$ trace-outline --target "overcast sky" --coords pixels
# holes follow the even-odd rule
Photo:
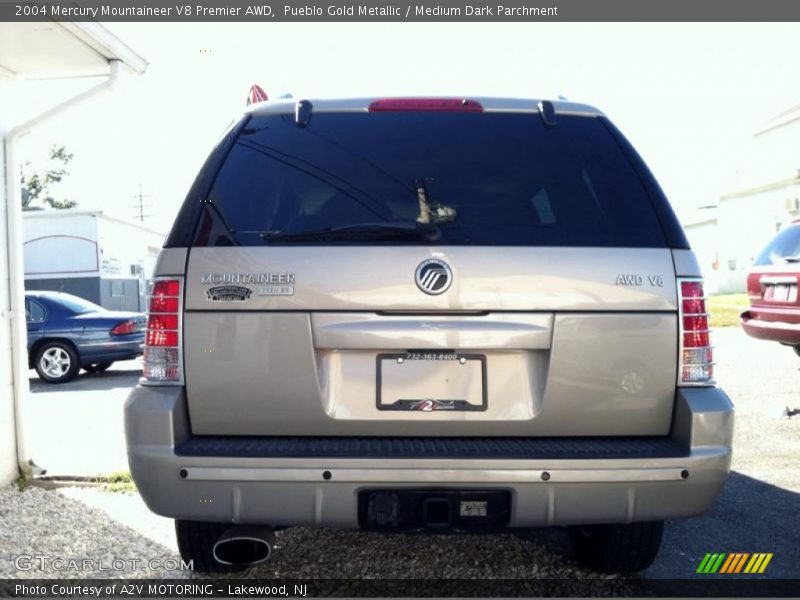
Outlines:
[[[180,25],[110,24],[106,26],[151,62],[146,75],[130,78],[118,93],[86,106],[28,136],[21,147],[23,157],[39,161],[51,143],[64,143],[75,155],[69,179],[55,192],[77,200],[81,208],[98,208],[126,219],[134,215],[134,196],[141,182],[151,216],[145,224],[166,231],[199,167],[225,127],[244,105],[249,86],[257,82],[273,97],[289,91],[296,97],[422,94],[542,97],[562,96],[599,107],[621,128],[647,161],[680,215],[687,219],[697,204],[708,204],[736,185],[734,178],[754,129],[800,101],[800,78],[796,77],[800,43],[796,24],[363,24],[281,24]],[[87,80],[24,85],[24,100],[13,107],[20,113],[33,111],[93,83]]]

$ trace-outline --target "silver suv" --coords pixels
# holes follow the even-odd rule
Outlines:
[[[730,466],[734,408],[715,382],[701,272],[664,194],[633,148],[603,114],[590,106],[565,102],[484,98],[384,98],[269,102],[252,105],[215,148],[194,183],[159,257],[150,302],[143,378],[125,404],[129,463],[140,493],[152,511],[175,519],[181,555],[202,571],[238,571],[270,557],[274,529],[298,525],[385,531],[493,531],[567,525],[577,561],[600,571],[637,571],[651,565],[660,544],[664,520],[697,515],[709,509],[723,488]]]

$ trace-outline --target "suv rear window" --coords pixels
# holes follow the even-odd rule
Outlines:
[[[666,247],[664,234],[644,185],[609,129],[598,118],[559,115],[557,126],[547,128],[537,113],[315,113],[306,128],[296,126],[293,115],[253,116],[239,134],[206,197],[232,237],[203,236],[194,243],[258,245],[268,243],[324,244],[431,243],[423,238],[405,235],[364,236],[294,239],[286,234],[357,226],[396,225],[429,222],[438,230],[435,244],[486,245]]]
[[[784,229],[774,237],[754,261],[754,265],[759,266],[777,264],[784,264],[788,262],[800,262],[800,225],[793,225]]]

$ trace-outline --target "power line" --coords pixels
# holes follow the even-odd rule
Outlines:
[[[153,206],[150,204],[145,204],[143,199],[151,197],[151,195],[146,195],[142,193],[142,186],[140,182],[139,187],[139,193],[130,197],[138,200],[137,204],[132,205],[133,208],[138,209],[138,214],[134,214],[133,218],[135,219],[138,218],[142,223],[146,217],[151,217],[151,214],[145,214],[144,209],[146,208],[150,208]]]

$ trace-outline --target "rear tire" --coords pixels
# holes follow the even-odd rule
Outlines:
[[[104,362],[85,365],[83,368],[86,372],[91,373],[98,373],[103,372],[109,368],[113,364],[114,361]]]
[[[64,383],[74,378],[80,369],[79,357],[73,346],[69,342],[53,341],[44,343],[37,349],[34,365],[36,371],[41,379],[50,383]]]
[[[194,571],[205,573],[234,573],[246,571],[247,567],[224,565],[216,561],[213,555],[213,547],[219,538],[231,525],[222,523],[180,520],[176,520],[175,524],[177,541],[180,554],[184,562],[192,561]]]
[[[663,520],[653,522],[640,522],[629,524],[619,524],[580,526],[570,528],[570,542],[577,562],[582,566],[604,573],[630,573],[644,570],[653,563],[660,547],[664,526]]]

